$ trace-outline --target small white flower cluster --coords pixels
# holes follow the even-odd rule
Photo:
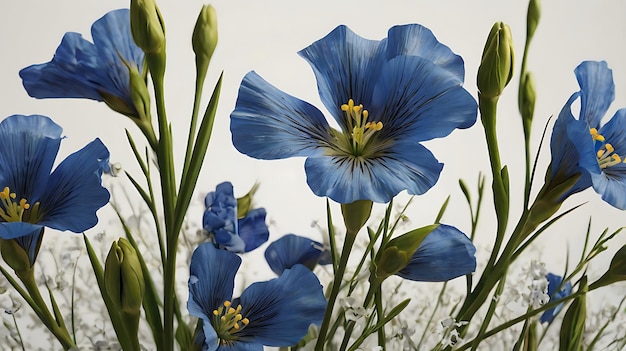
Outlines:
[[[457,322],[455,318],[448,316],[439,322],[439,333],[441,336],[441,345],[444,347],[453,347],[462,343],[463,343],[463,339],[458,332],[457,328],[462,326],[468,324],[468,322],[464,321]]]

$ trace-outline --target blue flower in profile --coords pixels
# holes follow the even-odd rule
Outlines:
[[[584,61],[574,71],[581,89],[570,97],[560,113],[554,127],[551,143],[552,158],[551,179],[556,183],[573,175],[581,174],[579,178],[570,190],[566,192],[563,198],[592,186],[604,201],[619,209],[626,209],[626,167],[624,155],[626,155],[626,109],[619,109],[612,118],[606,120],[605,115],[615,96],[615,89],[611,72],[606,62]],[[578,119],[572,113],[572,104],[580,98],[580,110]]]
[[[287,234],[270,244],[265,251],[265,257],[268,264],[274,273],[279,275],[286,269],[291,269],[295,264],[300,264],[305,266],[312,270],[317,264],[323,265],[332,263],[332,258],[329,251],[320,243],[309,238],[291,234]]]
[[[572,286],[571,282],[567,282],[561,286],[562,282],[562,277],[551,273],[547,273],[546,278],[548,281],[548,294],[550,297],[550,301],[555,301],[560,300],[568,296],[572,293]],[[555,307],[545,311],[540,318],[540,323],[551,323],[556,316],[561,310],[563,307],[563,302]],[[557,291],[557,287],[561,287],[561,289]]]
[[[206,209],[203,216],[203,227],[210,235],[216,246],[233,252],[242,253],[252,251],[267,241],[269,237],[269,231],[265,222],[266,212],[263,208],[254,209],[247,212],[244,217],[239,218],[237,200],[234,196],[233,187],[230,182],[225,182],[218,185],[215,191],[207,194],[205,198],[205,205]]]
[[[437,282],[447,281],[457,277],[469,274],[475,271],[476,267],[475,247],[467,236],[455,227],[447,225],[440,224],[436,229],[426,236],[412,257],[410,263],[396,274],[405,279],[416,281]]]
[[[238,299],[232,299],[235,275],[241,263],[241,257],[228,251],[218,249],[209,243],[203,243],[195,250],[192,256],[190,269],[188,310],[190,314],[201,319],[203,327],[196,343],[203,345],[203,350],[263,350],[263,346],[281,347],[295,345],[307,332],[310,325],[321,323],[326,306],[326,301],[320,284],[316,276],[308,269],[300,264],[285,270],[279,278],[263,282],[254,283],[246,288]]]
[[[233,144],[241,152],[257,159],[279,159],[299,156],[306,157],[305,167],[308,185],[316,195],[328,197],[339,203],[349,203],[359,200],[370,200],[383,203],[389,201],[403,189],[412,194],[423,194],[435,184],[443,166],[421,142],[446,136],[457,128],[469,128],[476,121],[477,105],[474,99],[462,86],[464,78],[464,66],[462,58],[456,55],[446,46],[438,42],[430,30],[417,24],[391,27],[387,38],[380,41],[363,39],[344,26],[339,26],[328,35],[298,53],[313,67],[322,101],[341,129],[331,127],[321,111],[315,107],[281,91],[267,82],[254,72],[250,72],[243,78],[235,108],[231,115],[231,129]]]
[[[94,23],[91,29],[92,43],[83,38],[79,33],[69,32],[65,34],[51,61],[46,63],[32,65],[21,70],[19,74],[29,95],[36,98],[84,98],[106,102],[112,109],[131,117],[139,116],[131,96],[129,66],[143,72],[144,53],[133,41],[130,30],[130,13],[128,9],[119,9],[108,13]]]
[[[36,115],[31,116],[13,115],[0,122],[0,138],[4,141],[0,150],[0,220],[0,236],[3,240],[28,236],[33,240],[23,239],[25,247],[33,258],[36,253],[32,246],[38,242],[37,231],[45,227],[63,231],[67,230],[77,233],[83,232],[97,224],[96,211],[109,202],[109,193],[101,184],[102,172],[108,162],[109,152],[98,138],[93,141],[80,150],[68,156],[52,171],[60,145],[62,128],[47,117]]]

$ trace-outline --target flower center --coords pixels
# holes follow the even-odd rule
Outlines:
[[[369,113],[367,110],[363,109],[363,104],[355,105],[353,99],[349,99],[348,103],[341,106],[341,110],[346,114],[346,120],[351,131],[350,137],[353,151],[356,155],[360,155],[363,149],[374,134],[375,132],[379,131],[384,127],[381,121],[368,121]]]
[[[217,334],[221,344],[229,344],[238,338],[234,334],[241,331],[249,324],[249,320],[243,317],[241,313],[242,308],[240,304],[235,308],[231,307],[231,301],[225,301],[221,307],[213,311],[213,326]]]
[[[599,134],[596,128],[590,128],[590,133],[593,139],[596,143],[596,154],[599,166],[602,169],[616,165],[623,162],[626,163],[626,159],[623,159],[621,156],[614,152],[615,150],[612,144],[608,143],[603,135]]]
[[[0,217],[7,222],[28,222],[29,218],[36,218],[39,206],[39,202],[36,202],[32,207],[25,198],[21,198],[19,201],[15,201],[17,197],[16,193],[10,192],[9,187],[5,187],[0,193]]]

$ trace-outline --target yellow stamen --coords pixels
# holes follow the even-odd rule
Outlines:
[[[599,134],[596,128],[590,128],[590,133],[594,141],[603,143],[596,153],[597,158],[599,166],[602,169],[616,165],[623,162],[626,163],[626,159],[623,160],[619,154],[615,153],[615,149],[613,145],[605,142],[605,138],[603,135]]]
[[[24,212],[31,209],[31,206],[25,198],[21,198],[18,202],[14,201],[17,197],[16,193],[10,191],[9,187],[4,187],[0,195],[0,218],[7,222],[18,222],[27,221],[30,219],[36,220],[38,211],[39,203],[35,203],[32,211]]]
[[[221,344],[227,344],[237,339],[236,333],[244,329],[249,324],[249,320],[241,315],[242,306],[238,304],[236,308],[231,307],[232,303],[229,301],[224,301],[223,306],[213,311],[214,316],[213,321],[213,326],[217,334]]]

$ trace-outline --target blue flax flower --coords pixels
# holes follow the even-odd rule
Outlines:
[[[237,200],[234,196],[233,187],[230,182],[225,182],[218,185],[215,191],[207,194],[205,198],[205,205],[206,209],[203,216],[203,227],[210,235],[216,246],[234,252],[241,253],[248,252],[255,249],[267,241],[269,236],[269,231],[265,222],[266,214],[265,209],[261,208],[251,210],[244,217],[239,218],[238,213]]]
[[[424,239],[417,250],[414,254],[409,264],[396,274],[405,279],[416,281],[438,282],[447,281],[474,272],[476,267],[476,260],[475,255],[476,249],[469,238],[463,233],[456,228],[452,226],[441,224]]]
[[[23,239],[30,253],[36,253],[32,247],[38,242],[37,231],[44,227],[80,233],[94,226],[98,220],[95,212],[109,201],[109,193],[101,184],[101,173],[108,162],[109,152],[98,138],[93,141],[80,150],[70,155],[52,171],[61,141],[62,128],[47,117],[36,115],[31,116],[13,115],[0,122],[0,138],[3,142],[0,152],[0,238],[10,239],[28,236],[34,240]]]
[[[292,268],[295,264],[302,264],[312,270],[318,264],[324,265],[332,263],[332,258],[329,250],[326,249],[323,244],[308,238],[291,234],[287,234],[270,244],[265,251],[265,257],[268,264],[274,273],[279,275],[286,269]]]
[[[263,345],[277,347],[295,345],[307,332],[310,325],[321,323],[326,306],[322,288],[316,276],[306,267],[299,265],[284,271],[280,277],[269,281],[255,283],[247,287],[239,298],[232,300],[235,276],[242,259],[236,254],[215,248],[211,243],[203,243],[195,250],[192,256],[190,269],[188,311],[193,315],[201,319],[204,325],[197,341],[203,345],[203,350],[220,350],[263,351]]]
[[[339,125],[339,130],[331,127],[319,109],[274,87],[252,71],[243,78],[235,108],[231,115],[231,132],[234,145],[240,152],[259,159],[278,159],[298,156],[307,157],[305,164],[308,185],[316,195],[328,197],[339,203],[349,203],[359,200],[370,200],[383,203],[389,201],[403,189],[412,194],[423,194],[435,184],[443,166],[421,142],[446,136],[456,128],[467,128],[474,124],[477,111],[475,99],[462,87],[464,76],[463,60],[444,45],[438,42],[430,30],[417,24],[391,27],[387,38],[380,41],[363,39],[344,26],[339,26],[328,35],[298,53],[313,67],[322,102]]]
[[[548,281],[548,294],[550,297],[550,301],[556,301],[564,298],[570,295],[572,291],[572,285],[569,281],[561,286],[562,282],[562,277],[551,273],[547,273],[546,278]],[[563,307],[563,302],[555,307],[545,311],[540,318],[541,323],[548,322],[546,323],[551,323],[556,316],[561,310]],[[559,291],[555,290],[560,286],[562,287]]]
[[[133,41],[130,30],[130,13],[128,9],[120,9],[109,12],[92,25],[91,32],[93,43],[86,40],[79,33],[69,32],[65,34],[51,61],[46,63],[32,65],[21,70],[19,74],[29,95],[36,98],[85,98],[100,101],[104,101],[113,109],[119,112],[132,117],[139,116],[131,97],[129,69],[126,64],[136,68],[139,72],[143,72],[144,53]]]
[[[604,201],[619,209],[626,209],[626,167],[624,155],[626,155],[626,109],[619,109],[610,120],[603,119],[615,95],[612,73],[606,62],[584,61],[574,70],[581,90],[571,96],[560,113],[554,127],[551,143],[552,158],[551,179],[564,179],[574,174],[580,174],[580,177],[571,189],[565,194],[563,198],[592,186]],[[580,110],[578,119],[572,113],[572,104],[580,98]]]

